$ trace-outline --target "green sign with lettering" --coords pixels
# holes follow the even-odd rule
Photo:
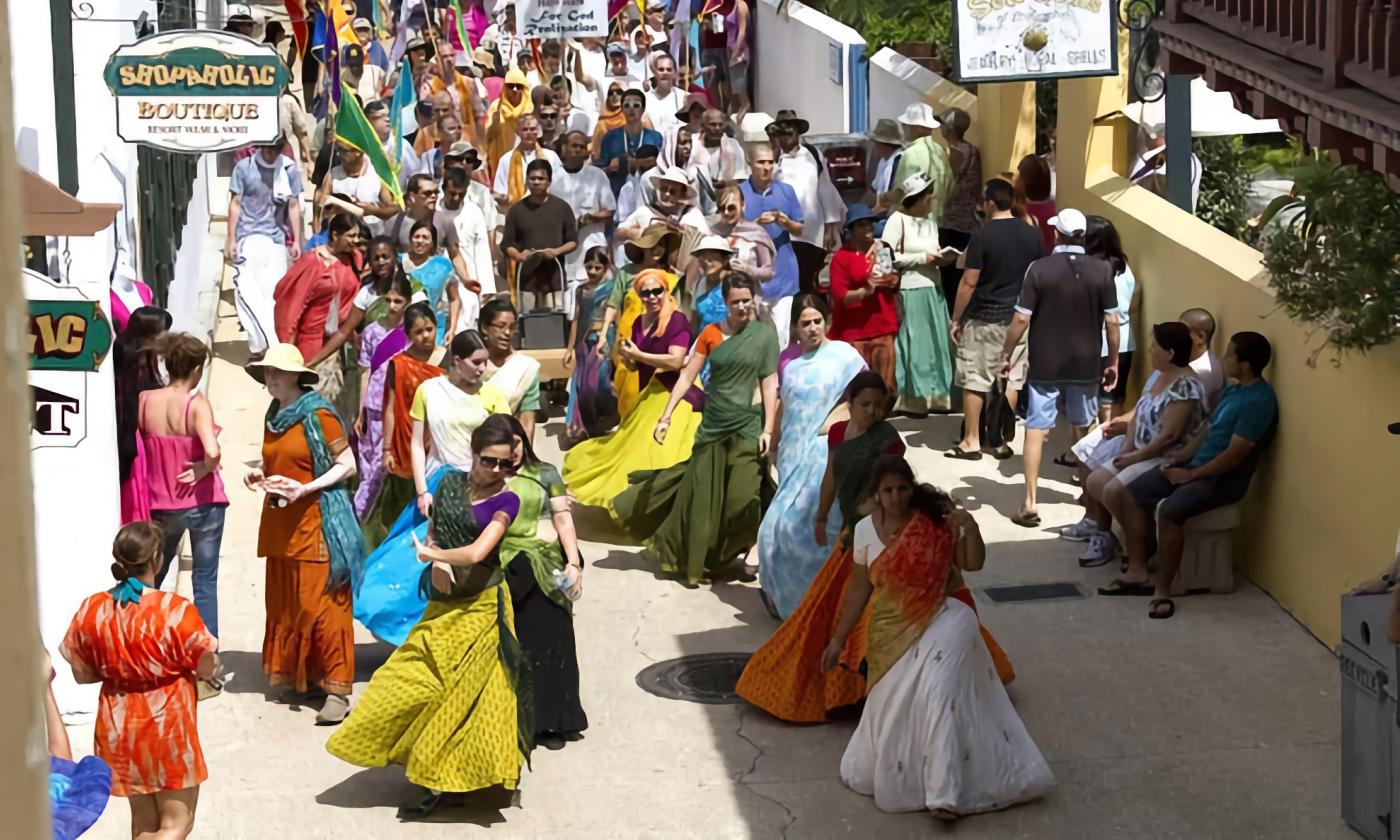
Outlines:
[[[29,318],[28,348],[31,370],[96,371],[112,346],[113,336],[112,326],[98,304],[94,301],[76,300],[32,300],[28,302]]]

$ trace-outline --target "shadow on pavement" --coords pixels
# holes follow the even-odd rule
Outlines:
[[[314,800],[319,804],[348,809],[395,808],[421,800],[426,794],[424,789],[408,781],[401,767],[381,767],[361,770],[317,795]],[[451,793],[431,816],[415,821],[429,823],[468,824],[487,828],[506,822],[502,811],[511,806],[512,793],[498,787],[464,795]]]

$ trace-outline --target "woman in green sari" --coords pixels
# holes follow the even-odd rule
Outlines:
[[[551,749],[561,749],[567,741],[579,740],[588,723],[580,698],[580,682],[571,605],[582,595],[582,562],[567,491],[557,468],[538,459],[520,421],[511,415],[496,414],[482,425],[508,427],[515,440],[513,475],[506,487],[520,498],[520,511],[502,541],[501,556],[515,612],[515,627],[529,665],[534,692],[535,744]]]
[[[637,472],[630,477],[628,486],[609,506],[615,520],[635,538],[643,539],[666,572],[683,576],[691,584],[722,571],[754,544],[762,514],[775,489],[765,462],[777,417],[777,380],[778,338],[773,329],[754,318],[755,281],[740,273],[725,279],[723,289],[730,316],[702,331],[653,434],[658,443],[664,443],[673,413],[708,360],[710,372],[704,412],[689,460],[664,470]]]

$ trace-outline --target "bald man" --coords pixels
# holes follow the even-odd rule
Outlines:
[[[1205,387],[1206,392],[1203,407],[1207,413],[1212,412],[1225,383],[1225,379],[1221,361],[1210,349],[1216,329],[1216,323],[1213,316],[1208,310],[1201,308],[1191,308],[1181,313],[1178,319],[1190,329],[1193,346],[1190,367]]]
[[[702,115],[699,142],[695,143],[690,161],[696,168],[701,210],[708,215],[715,212],[715,197],[725,186],[734,185],[747,180],[751,173],[742,145],[727,133],[728,121],[725,113],[717,109],[708,109]]]

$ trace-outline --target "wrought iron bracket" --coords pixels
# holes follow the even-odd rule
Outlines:
[[[1130,32],[1128,72],[1131,98],[1145,102],[1156,102],[1166,95],[1166,74],[1157,66],[1161,51],[1159,38],[1154,29],[1154,23],[1165,13],[1165,0],[1120,0],[1118,11],[1120,22]]]

